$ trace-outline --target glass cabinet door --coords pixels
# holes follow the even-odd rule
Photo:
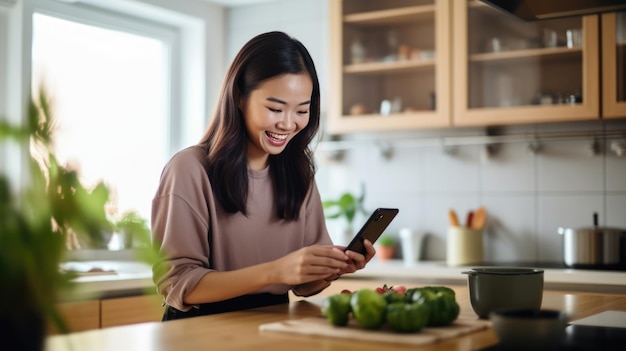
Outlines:
[[[329,1],[331,46],[329,111],[327,129],[332,134],[368,131],[402,130],[429,127],[449,126],[450,120],[449,86],[450,82],[450,0],[336,0]]]
[[[597,72],[599,67],[598,16],[573,17],[531,22],[527,22],[499,11],[476,0],[454,1],[454,84],[454,125],[467,125],[507,124],[590,119],[599,119],[599,81]]]
[[[614,117],[626,117],[626,12],[616,12],[618,13],[602,14],[602,34],[603,62],[602,66],[603,82],[603,117],[611,118]]]

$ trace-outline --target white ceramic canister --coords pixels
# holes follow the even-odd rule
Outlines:
[[[453,226],[448,229],[447,242],[447,264],[450,266],[460,266],[483,263],[483,231],[460,226]]]
[[[409,228],[402,228],[399,232],[399,236],[401,240],[402,255],[404,263],[408,265],[414,264],[416,262],[420,259],[422,249],[423,235],[422,233],[415,231]]]

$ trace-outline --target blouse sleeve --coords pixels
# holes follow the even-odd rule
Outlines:
[[[210,185],[203,167],[191,153],[183,151],[173,157],[163,171],[159,187],[152,203],[152,216],[151,220],[153,240],[160,248],[161,254],[166,257],[153,266],[153,279],[159,292],[165,296],[165,303],[181,311],[189,311],[193,306],[183,304],[184,296],[195,287],[204,275],[211,271],[209,267],[209,255],[208,226],[209,210],[206,195],[209,191]]]
[[[326,225],[322,203],[318,188],[314,181],[310,191],[310,195],[306,204],[307,237],[306,246],[315,245],[331,245],[332,241],[328,232]]]

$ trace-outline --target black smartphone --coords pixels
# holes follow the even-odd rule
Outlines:
[[[400,210],[394,208],[379,208],[374,211],[359,231],[347,246],[344,251],[350,250],[352,251],[359,252],[365,255],[366,251],[363,243],[366,238],[373,243],[378,239]]]

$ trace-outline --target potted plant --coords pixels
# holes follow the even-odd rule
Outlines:
[[[325,213],[325,217],[328,219],[344,218],[346,226],[344,232],[344,236],[351,238],[354,233],[353,222],[357,213],[361,213],[367,215],[367,213],[363,207],[363,204],[365,196],[365,188],[363,184],[361,184],[361,193],[358,197],[349,192],[345,192],[337,200],[327,200],[322,202]]]
[[[33,150],[29,159],[27,184],[21,189],[13,189],[7,176],[0,173],[0,276],[2,283],[0,294],[0,335],[5,345],[19,345],[20,350],[42,351],[48,323],[52,323],[61,332],[68,331],[56,307],[60,292],[70,288],[73,274],[59,270],[68,249],[66,245],[72,235],[98,245],[103,241],[103,233],[112,231],[112,223],[106,218],[105,205],[108,200],[109,192],[102,182],[90,190],[82,185],[76,171],[60,165],[53,151],[52,133],[54,124],[49,100],[45,90],[41,88],[39,94],[29,102],[28,115],[23,126],[14,126],[0,119],[0,141],[18,143],[26,150]]]
[[[123,247],[128,249],[132,248],[141,247],[145,245],[145,238],[150,238],[150,230],[148,222],[145,218],[141,217],[139,213],[133,210],[123,212],[120,218],[114,221],[115,232],[121,235],[122,239]]]
[[[387,235],[383,235],[376,241],[376,255],[380,261],[392,259],[395,255],[396,240],[394,237]]]

